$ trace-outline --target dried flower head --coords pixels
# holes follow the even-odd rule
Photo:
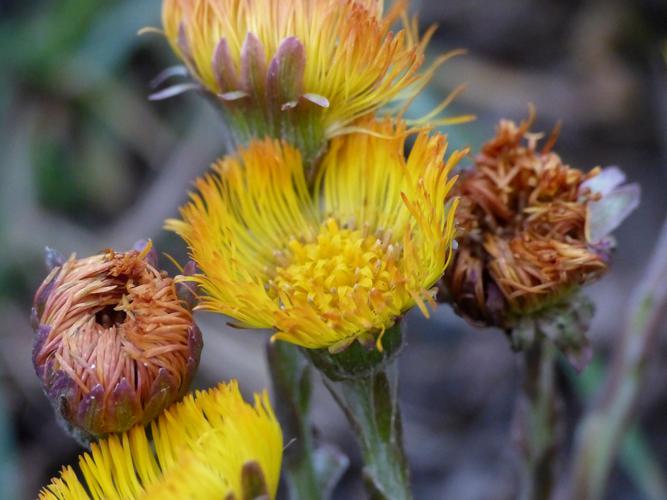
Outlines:
[[[625,179],[619,169],[594,169],[587,173],[566,165],[552,149],[558,136],[558,126],[540,149],[538,144],[543,135],[529,132],[534,116],[531,112],[531,117],[519,125],[507,120],[500,121],[495,137],[485,144],[475,159],[474,168],[463,173],[455,191],[461,201],[457,217],[461,235],[453,263],[443,279],[443,291],[459,313],[478,324],[512,328],[518,319],[536,313],[561,302],[582,285],[597,279],[607,271],[612,245],[607,236],[636,205],[638,198],[637,186],[618,187]]]
[[[407,21],[405,1],[399,1],[385,14],[382,0],[263,0],[250,2],[242,0],[163,0],[163,31],[172,47],[187,67],[187,71],[216,100],[227,117],[232,133],[242,145],[255,137],[283,138],[303,152],[306,161],[320,153],[328,138],[345,133],[353,121],[398,98],[406,99],[414,95],[426,84],[434,70],[447,56],[441,58],[424,73],[418,72],[424,58],[424,50],[433,30],[419,40],[416,23]],[[157,98],[170,96],[198,85],[180,84],[156,94]],[[406,28],[394,34],[391,26],[402,17]]]
[[[184,395],[198,365],[202,341],[189,309],[179,298],[173,280],[155,268],[155,255],[149,242],[143,249],[120,253],[109,250],[101,254],[81,259],[71,258],[54,267],[36,293],[33,311],[33,322],[37,335],[33,352],[34,367],[47,395],[68,428],[84,441],[113,432],[123,432],[138,423],[146,424],[168,406]]]
[[[180,210],[183,220],[169,220],[166,225],[187,241],[192,257],[204,274],[192,277],[206,293],[201,306],[231,316],[247,327],[277,329],[275,337],[309,348],[326,348],[338,352],[356,339],[372,346],[381,336],[407,309],[417,304],[427,316],[426,303],[433,300],[432,288],[444,270],[452,247],[454,206],[445,204],[445,197],[455,181],[446,177],[462,153],[453,153],[446,164],[442,159],[447,145],[443,136],[420,133],[408,158],[404,154],[407,127],[401,122],[367,120],[363,125],[375,132],[371,134],[351,134],[334,139],[323,159],[313,194],[307,187],[301,155],[293,146],[271,140],[255,142],[235,155],[224,158],[214,166],[214,173],[197,181],[198,194],[192,194],[190,203]]]
[[[169,499],[224,499],[237,500],[262,498],[275,499],[280,473],[283,443],[281,431],[266,394],[255,395],[254,407],[243,400],[236,381],[206,391],[189,395],[181,402],[169,408],[151,424],[152,444],[145,428],[139,424],[122,435],[113,435],[92,445],[92,451],[79,456],[79,465],[84,481],[80,480],[71,466],[64,467],[60,475],[40,492],[40,499],[74,500],[91,498],[96,500],[120,498],[129,500],[154,498]]]

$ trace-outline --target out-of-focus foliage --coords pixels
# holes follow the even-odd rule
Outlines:
[[[10,498],[17,496],[17,489],[18,485],[15,479],[18,473],[18,467],[16,461],[16,454],[14,438],[12,431],[12,424],[9,420],[4,399],[4,394],[0,390],[0,481],[6,488],[3,494]]]

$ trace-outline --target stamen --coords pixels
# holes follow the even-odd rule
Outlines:
[[[291,302],[290,308],[307,307],[328,323],[338,322],[342,317],[359,325],[359,329],[370,328],[377,323],[378,314],[387,318],[387,328],[395,316],[402,311],[391,308],[393,304],[403,304],[411,297],[405,286],[406,281],[400,266],[401,245],[390,240],[390,232],[382,230],[371,232],[367,228],[355,229],[341,225],[333,218],[329,218],[322,225],[318,235],[305,243],[293,238],[287,245],[288,250],[274,252],[280,258],[275,261],[274,278],[265,285],[278,301],[277,290],[288,292]],[[289,309],[280,303],[280,310]],[[401,297],[396,300],[396,293]]]

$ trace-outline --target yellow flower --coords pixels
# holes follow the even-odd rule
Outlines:
[[[163,24],[164,32],[173,49],[186,65],[191,75],[219,100],[227,115],[232,133],[243,138],[240,142],[246,144],[251,138],[268,136],[286,139],[304,153],[306,158],[314,157],[324,145],[327,138],[346,133],[354,120],[400,98],[408,99],[424,87],[436,67],[450,55],[444,55],[423,73],[418,72],[424,58],[424,50],[433,29],[420,40],[416,23],[407,21],[406,1],[398,1],[386,14],[381,0],[163,0]],[[395,34],[389,29],[401,17],[406,27]]]
[[[442,275],[451,253],[455,202],[447,206],[444,199],[455,181],[446,176],[464,153],[456,152],[443,164],[446,142],[442,135],[428,136],[426,132],[419,133],[408,159],[404,155],[406,125],[401,122],[367,120],[360,125],[373,130],[373,134],[351,134],[334,139],[320,166],[312,194],[308,189],[300,153],[289,145],[272,140],[256,141],[236,155],[224,158],[214,166],[214,173],[196,181],[198,193],[191,195],[191,202],[181,210],[182,220],[167,220],[167,228],[175,231],[189,244],[191,256],[203,273],[189,278],[200,284],[206,295],[202,300],[202,308],[231,316],[247,327],[277,329],[274,337],[309,348],[328,348],[333,352],[344,348],[357,338],[365,343],[376,339],[381,350],[381,334],[395,323],[398,317],[415,304],[428,316],[425,304],[432,301],[432,286]]]
[[[255,395],[254,408],[243,400],[236,381],[188,396],[181,402],[166,410],[158,420],[151,423],[152,447],[144,426],[136,426],[122,435],[113,435],[92,445],[92,451],[79,457],[79,466],[86,484],[79,480],[72,467],[64,467],[59,476],[40,492],[40,499],[108,499],[112,498],[135,499],[141,498],[206,499],[214,498],[239,500],[264,494],[273,499],[278,486],[283,445],[281,431],[269,402],[267,394]],[[253,492],[259,494],[245,495],[254,486]]]

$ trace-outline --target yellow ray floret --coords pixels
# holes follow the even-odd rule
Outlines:
[[[241,102],[251,100],[270,106],[271,99],[282,99],[274,113],[309,106],[314,103],[321,108],[321,117],[327,138],[339,134],[352,121],[398,98],[406,98],[414,94],[426,84],[437,65],[444,61],[445,56],[424,72],[418,71],[423,62],[425,47],[434,30],[430,30],[420,41],[416,24],[406,18],[406,1],[398,1],[387,13],[381,0],[163,0],[163,22],[164,32],[174,50],[185,63],[192,74],[211,92],[227,101]],[[402,17],[405,29],[392,33],[391,26]]]
[[[356,133],[334,139],[322,161],[312,195],[308,188],[299,152],[287,144],[271,140],[257,141],[234,156],[225,157],[214,166],[214,172],[197,181],[190,203],[181,209],[182,220],[167,220],[167,227],[183,237],[202,273],[191,278],[204,290],[202,308],[223,313],[238,320],[243,326],[276,329],[275,339],[285,340],[309,348],[341,349],[360,336],[377,335],[394,324],[399,316],[416,303],[427,316],[426,303],[432,300],[431,288],[440,277],[449,261],[454,228],[453,217],[456,203],[445,204],[445,197],[456,179],[447,179],[450,171],[464,153],[456,152],[444,163],[445,137],[420,132],[407,159],[403,153],[408,132],[403,122],[365,120],[361,125],[373,134]]]
[[[127,499],[149,498],[194,499],[226,498],[240,500],[245,498],[242,482],[243,470],[261,471],[269,498],[274,498],[278,484],[282,454],[282,434],[266,394],[255,395],[254,406],[247,404],[239,393],[238,384],[234,381],[204,392],[199,392],[166,410],[160,418],[151,424],[152,445],[143,426],[136,426],[126,433],[111,436],[92,445],[92,451],[78,458],[83,481],[78,478],[72,467],[64,467],[61,474],[40,492],[40,498],[65,500],[122,498]]]

